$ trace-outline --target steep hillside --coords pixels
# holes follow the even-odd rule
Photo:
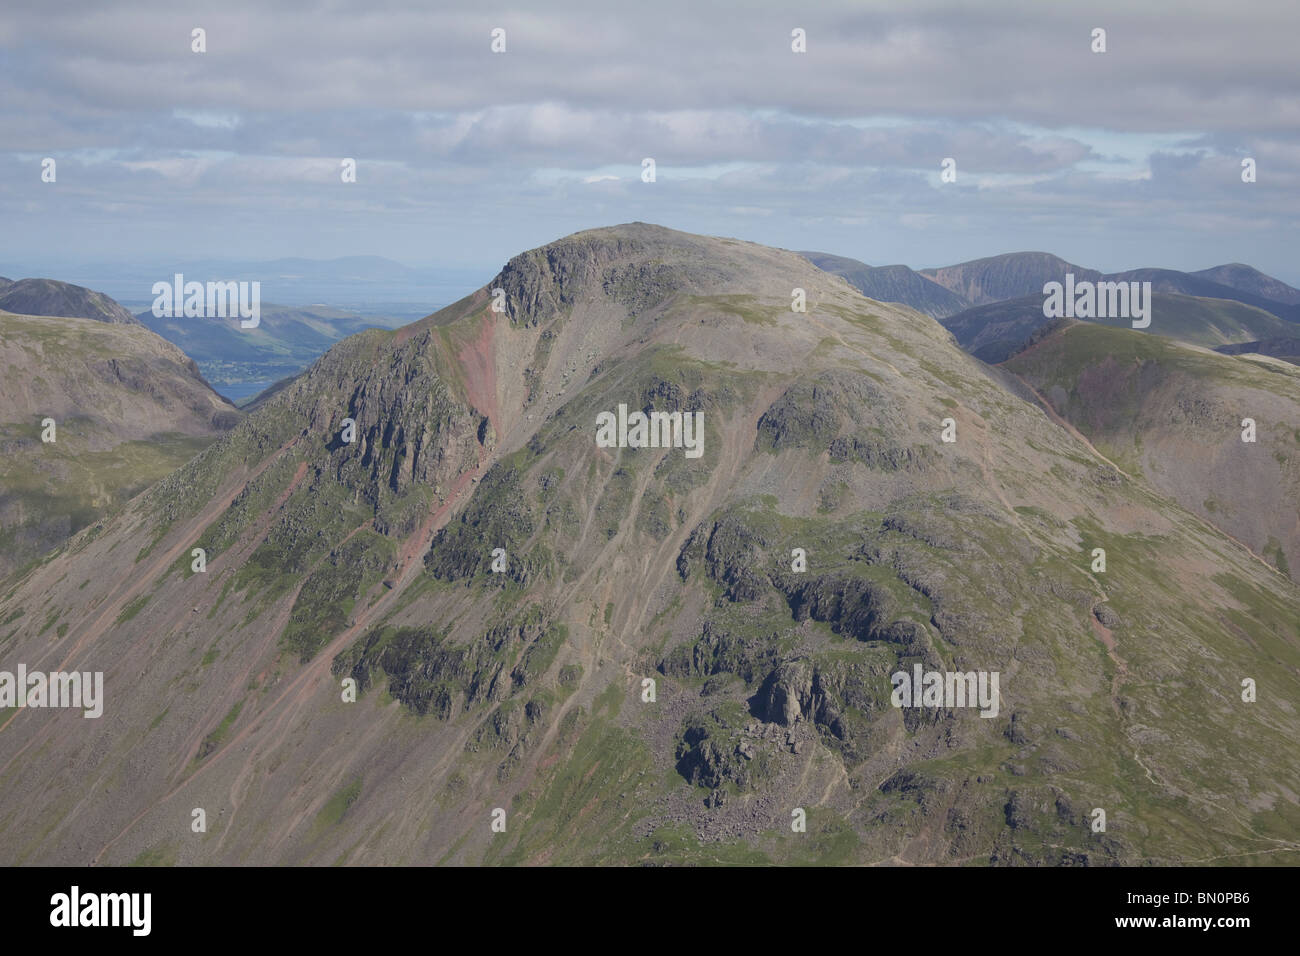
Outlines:
[[[1005,367],[1025,380],[1126,473],[1141,476],[1194,513],[1230,533],[1287,575],[1300,572],[1300,370],[1277,361],[1248,354],[1234,357],[1188,348],[1170,340],[1086,323],[1071,323],[1008,361]],[[1244,418],[1255,420],[1255,443],[1242,441]]]
[[[136,324],[136,319],[122,306],[104,294],[79,286],[50,279],[29,278],[15,281],[3,280],[0,284],[0,311],[24,315],[78,318],[118,324]]]
[[[178,349],[138,325],[0,313],[0,536],[0,579],[52,548],[193,457],[239,419],[239,413],[206,385],[193,362]],[[44,419],[55,420],[54,442],[42,441]]]
[[[634,224],[577,234],[515,257],[479,292],[411,326],[349,337],[193,461],[14,583],[0,599],[0,652],[33,668],[105,671],[104,718],[29,707],[0,721],[0,863],[1015,863],[1298,862],[1300,657],[1296,586],[1141,478],[1122,475],[1080,437],[1022,397],[1024,386],[962,352],[938,323],[910,309],[873,302],[794,253]],[[1000,694],[989,708],[894,706],[891,675],[916,668],[997,674]],[[679,447],[611,446],[608,419],[642,411],[701,418]],[[1260,680],[1259,701],[1241,701],[1242,677]],[[790,312],[791,288],[807,290],[808,313]],[[207,550],[206,571],[192,572],[192,548]],[[1107,549],[1107,571],[1091,571],[1095,547]]]
[[[1159,293],[1153,290],[1151,324],[1144,332],[1207,347],[1246,342],[1288,335],[1295,327],[1270,313],[1235,301]],[[1001,362],[1020,349],[1042,329],[1056,322],[1043,316],[1044,296],[1040,293],[974,308],[943,319],[943,323],[954,335],[963,348],[982,360],[992,363]],[[1099,324],[1131,329],[1131,318],[1105,318],[1089,320]]]
[[[933,317],[941,319],[966,309],[969,303],[958,295],[904,265],[873,267],[854,259],[816,252],[799,253],[823,270],[842,277],[865,296],[879,301],[901,303]]]

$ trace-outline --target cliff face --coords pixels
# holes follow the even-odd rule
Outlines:
[[[350,337],[190,463],[14,583],[0,602],[0,641],[18,659],[105,670],[109,724],[52,712],[16,712],[0,738],[0,812],[20,835],[0,850],[5,862],[359,863],[510,862],[1178,862],[1235,852],[1295,823],[1299,772],[1285,758],[1300,727],[1286,702],[1297,698],[1296,587],[1140,475],[1122,473],[1093,446],[958,348],[944,328],[916,311],[871,301],[794,253],[634,224],[578,234],[513,258],[481,291],[411,326]],[[896,706],[895,674],[922,671],[998,678],[996,706]],[[664,441],[597,443],[598,416],[702,415],[697,458],[668,426]],[[1268,671],[1276,685],[1253,706],[1239,702],[1240,678]],[[191,840],[183,810],[200,805],[221,827]],[[1224,820],[1220,806],[1259,807],[1249,818]],[[1091,808],[1107,809],[1108,831],[1091,831]],[[112,785],[124,760],[133,768],[131,788]],[[105,795],[89,803],[68,797],[94,785]],[[192,548],[206,550],[206,571],[191,571]],[[504,834],[488,827],[496,807],[508,817]],[[793,811],[806,811],[807,833],[790,830]],[[1108,552],[1106,572],[1092,570],[1096,547]],[[808,311],[791,311],[794,289],[803,289]]]

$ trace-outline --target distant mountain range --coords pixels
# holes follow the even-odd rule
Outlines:
[[[1289,354],[1286,342],[1300,322],[1300,290],[1237,262],[1194,272],[1148,268],[1105,274],[1043,252],[1007,253],[944,267],[915,270],[905,265],[872,266],[844,256],[810,251],[798,253],[820,268],[841,277],[868,298],[907,305],[940,320],[969,352],[986,361],[1001,363],[1051,321],[1042,315],[1042,286],[1072,273],[1077,281],[1150,281],[1160,317],[1149,331],[1207,347],[1234,346],[1237,352],[1251,351],[1255,341],[1260,349]],[[92,317],[108,322],[141,323],[182,348],[220,392],[240,401],[304,369],[336,341],[367,328],[394,328],[431,310],[414,301],[388,312],[364,312],[331,305],[264,305],[260,327],[243,330],[235,319],[155,318],[148,308],[134,316],[102,291],[48,279],[0,280],[0,308],[16,313]],[[346,288],[351,296],[414,294],[433,275],[381,257],[358,256],[326,261],[298,258],[235,261],[195,260],[179,268],[190,277],[218,277],[264,282],[263,299],[269,289],[283,291]],[[135,295],[144,288],[143,281],[131,280]]]
[[[1285,338],[1295,333],[1300,319],[1300,291],[1249,266],[1235,263],[1195,272],[1148,268],[1105,274],[1042,252],[1010,253],[939,268],[916,270],[900,265],[873,267],[849,258],[805,251],[804,256],[824,270],[840,276],[864,294],[880,301],[899,302],[940,320],[970,352],[989,362],[1001,362],[1051,320],[1043,316],[1043,286],[1049,282],[1063,282],[1068,273],[1078,281],[1150,282],[1159,317],[1147,331],[1210,347],[1231,344],[1243,347],[1253,340]]]
[[[1152,325],[1147,332],[1210,348],[1284,336],[1300,332],[1300,327],[1264,310],[1232,300],[1152,292]],[[979,306],[943,319],[941,323],[953,333],[961,346],[980,359],[995,364],[1003,361],[1029,341],[1036,331],[1057,321],[1043,316],[1043,296],[1039,294]],[[1127,318],[1102,318],[1089,320],[1099,324],[1120,327],[1132,327]]]
[[[285,258],[268,260],[203,258],[168,261],[136,261],[128,263],[64,263],[53,269],[46,263],[41,270],[101,291],[137,312],[153,302],[152,287],[157,281],[171,282],[177,272],[191,281],[260,281],[262,300],[299,308],[324,303],[343,309],[400,316],[408,320],[424,316],[441,304],[458,299],[482,282],[482,276],[491,272],[490,264],[478,269],[451,267],[415,268],[378,256],[354,256],[328,260]],[[18,271],[10,265],[5,271]]]
[[[298,307],[262,303],[260,325],[252,329],[241,329],[238,318],[219,319],[154,317],[149,309],[134,315],[105,293],[59,280],[40,278],[13,280],[0,277],[0,310],[20,315],[77,318],[124,325],[142,325],[181,348],[197,365],[195,370],[220,392],[236,400],[248,397],[276,381],[294,375],[312,363],[334,343],[367,328],[392,328],[409,321],[409,316],[359,313],[326,305]],[[373,257],[359,257],[338,262],[357,275],[391,276],[406,267]],[[282,268],[301,268],[304,274],[319,274],[321,265],[308,260],[278,260]]]

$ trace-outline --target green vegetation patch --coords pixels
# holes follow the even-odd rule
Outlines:
[[[305,663],[347,626],[356,601],[378,582],[395,558],[396,546],[393,541],[364,528],[326,557],[308,576],[298,595],[282,639],[283,645],[299,655],[301,661]]]

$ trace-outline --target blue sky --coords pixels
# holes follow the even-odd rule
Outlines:
[[[72,2],[5,4],[0,21],[0,273],[57,273],[75,262],[119,262],[164,267],[175,258],[382,255],[416,267],[483,269],[485,279],[511,255],[577,230],[633,220],[919,268],[1018,250],[1041,249],[1104,271],[1151,265],[1192,270],[1239,260],[1300,285],[1295,253],[1300,202],[1300,72],[1294,65],[1300,6],[1292,2],[1050,3],[685,2],[524,4],[343,2]],[[1241,182],[1242,158],[1257,160],[1257,183]],[[340,163],[357,160],[357,183],[341,183]],[[1092,53],[1092,30],[1106,29],[1107,53]],[[45,156],[57,161],[57,182],[40,181]],[[656,182],[641,182],[642,158],[656,159]],[[808,52],[792,53],[790,33],[804,28]],[[941,182],[940,163],[955,158],[957,182]],[[190,50],[195,27],[206,30],[207,53]],[[506,53],[489,49],[495,27],[506,30]]]

